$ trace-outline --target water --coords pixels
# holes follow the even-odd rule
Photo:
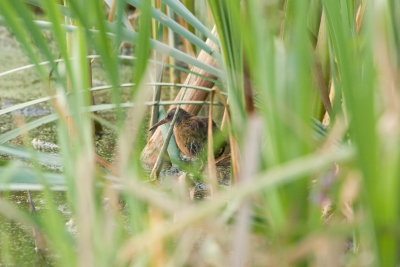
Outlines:
[[[51,256],[44,258],[39,254],[38,255],[33,234],[34,229],[21,224],[7,218],[8,217],[0,214],[0,266],[53,266],[53,260]],[[5,193],[6,192],[1,193],[1,198],[10,202],[26,212],[30,212],[30,205],[27,191],[17,191],[19,192]],[[65,192],[54,192],[54,201],[58,211],[67,222],[69,220],[70,212],[66,203]],[[42,192],[32,192],[32,197],[36,212],[40,216],[46,209],[46,202]]]
[[[37,117],[47,115],[53,112],[50,109],[34,105],[36,106],[30,106],[19,109],[11,112],[11,114],[22,115],[26,117]],[[0,104],[0,108],[3,109],[14,106],[14,105],[19,104],[15,101],[10,99],[3,99],[3,100]]]

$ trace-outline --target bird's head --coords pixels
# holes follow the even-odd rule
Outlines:
[[[172,122],[174,116],[176,111],[176,108],[172,108],[168,113],[166,117],[155,124],[148,130],[151,131],[155,129],[159,126],[163,124]],[[192,116],[191,114],[184,110],[185,109],[180,108],[178,111],[176,122],[176,123],[180,123],[183,120]]]

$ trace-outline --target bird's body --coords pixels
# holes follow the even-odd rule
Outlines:
[[[208,117],[198,116],[191,116],[187,118],[174,125],[174,134],[176,142],[179,148],[182,152],[188,156],[192,157],[196,157],[205,147],[207,143],[208,125]],[[213,133],[216,134],[219,130],[214,121],[213,124]]]
[[[206,150],[207,143],[208,129],[208,117],[202,116],[195,116],[187,112],[183,109],[179,109],[176,121],[174,127],[174,134],[177,145],[180,150],[186,155],[190,157],[199,157]],[[164,123],[172,121],[173,117],[175,113],[176,109],[172,109],[167,115],[165,119],[162,120],[153,126],[150,130]],[[219,157],[224,151],[224,144],[217,146],[217,150],[214,150],[215,157]],[[213,132],[214,137],[221,134],[215,122],[212,122]]]

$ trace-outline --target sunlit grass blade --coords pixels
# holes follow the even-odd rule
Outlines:
[[[43,125],[54,121],[58,119],[58,116],[55,114],[51,114],[27,123],[26,124],[24,129],[27,131],[31,130]],[[20,135],[22,131],[18,128],[11,130],[4,133],[0,134],[0,144],[2,144]]]
[[[0,154],[14,157],[22,159],[31,160],[32,158],[30,151],[29,151],[23,147],[16,146],[12,145],[4,144],[5,145],[0,145]],[[36,152],[36,157],[39,163],[49,165],[47,166],[52,166],[57,167],[61,166],[61,160],[59,155],[55,154],[40,152]]]
[[[218,44],[219,42],[218,38],[214,35],[211,32],[206,26],[202,24],[200,20],[194,16],[192,12],[185,7],[182,3],[176,0],[166,0],[162,2],[164,2],[169,6],[178,14],[181,16],[189,23],[201,33],[208,38],[210,38],[214,43]]]
[[[224,62],[226,74],[226,86],[228,89],[231,115],[236,118],[233,122],[233,129],[236,131],[240,131],[241,127],[238,125],[243,125],[245,122],[245,110],[243,84],[243,64],[242,43],[240,27],[240,2],[218,1],[210,0],[209,3],[213,15],[221,45],[222,55]]]
[[[166,25],[167,26],[175,32],[179,34],[190,41],[201,49],[202,49],[211,55],[216,57],[218,58],[219,57],[218,52],[214,50],[210,47],[203,41],[192,33],[170,18],[158,10],[153,8],[152,9],[152,14],[156,20],[157,20],[162,24]],[[140,1],[136,0],[127,0],[127,2],[141,9],[141,5]]]
[[[222,82],[203,75],[198,72],[190,70],[186,68],[177,65],[171,64],[166,63],[159,60],[149,59],[149,62],[152,63],[160,65],[165,65],[165,67],[167,67],[175,69],[189,74],[193,74],[198,76],[206,80],[208,80],[216,84],[216,85],[220,85],[221,83]],[[34,64],[30,64],[22,66],[16,68],[10,69],[6,71],[0,73],[0,77],[8,75],[16,72],[23,71],[28,69],[33,68],[37,65]],[[125,62],[130,62],[137,59],[136,57],[132,56],[122,55],[117,56],[120,58],[122,62],[127,63]],[[101,55],[90,55],[89,54],[88,59],[99,59]],[[51,63],[48,61],[43,61],[38,64],[39,65],[48,65]],[[54,60],[54,62],[58,63],[59,62],[64,62],[64,59],[60,58]]]
[[[185,53],[178,50],[179,49],[172,48],[166,45],[161,42],[155,40],[151,40],[150,43],[153,49],[163,54],[173,57],[190,65],[192,65],[204,70],[218,77],[225,77],[222,71],[214,67],[204,63],[193,57]],[[139,34],[131,30],[123,29],[122,38],[123,41],[132,42],[136,42],[138,35]],[[51,29],[51,23],[44,21],[34,21],[38,26],[44,29]],[[108,23],[108,24],[112,33],[115,30],[116,23]],[[65,26],[67,31],[71,32],[77,29],[73,26]],[[40,60],[37,60],[37,65],[39,65]],[[96,34],[96,31],[88,31]],[[112,34],[109,36],[113,36]],[[1,23],[1,17],[0,20]]]
[[[27,102],[16,104],[6,108],[1,109],[0,112],[0,116],[5,114],[10,113],[14,111],[28,107],[34,105],[48,101],[53,98],[51,97],[45,96],[47,97],[44,97],[32,100]]]
[[[188,55],[187,54],[169,46],[162,43],[156,40],[150,40],[151,48],[163,54],[171,56],[190,65],[192,65],[202,69],[218,77],[222,77],[224,76],[222,71],[212,66],[205,64],[197,59]],[[136,32],[131,30],[125,29],[123,31],[122,40],[127,41],[136,42],[138,36]],[[114,25],[109,23],[111,29],[113,29]]]
[[[21,166],[8,176],[7,180],[1,179],[0,182],[0,191],[6,191],[10,190],[13,191],[30,190],[32,191],[43,190],[42,177],[39,178],[36,172],[31,168]],[[50,190],[62,191],[66,190],[65,184],[65,180],[62,174],[54,173],[44,173],[42,174],[45,179],[46,184],[52,189]],[[5,171],[5,167],[0,167],[0,171],[3,172]]]

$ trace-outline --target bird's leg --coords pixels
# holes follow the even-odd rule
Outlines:
[[[201,173],[202,173],[205,167],[204,161],[201,159],[200,160],[200,168],[199,169]]]

